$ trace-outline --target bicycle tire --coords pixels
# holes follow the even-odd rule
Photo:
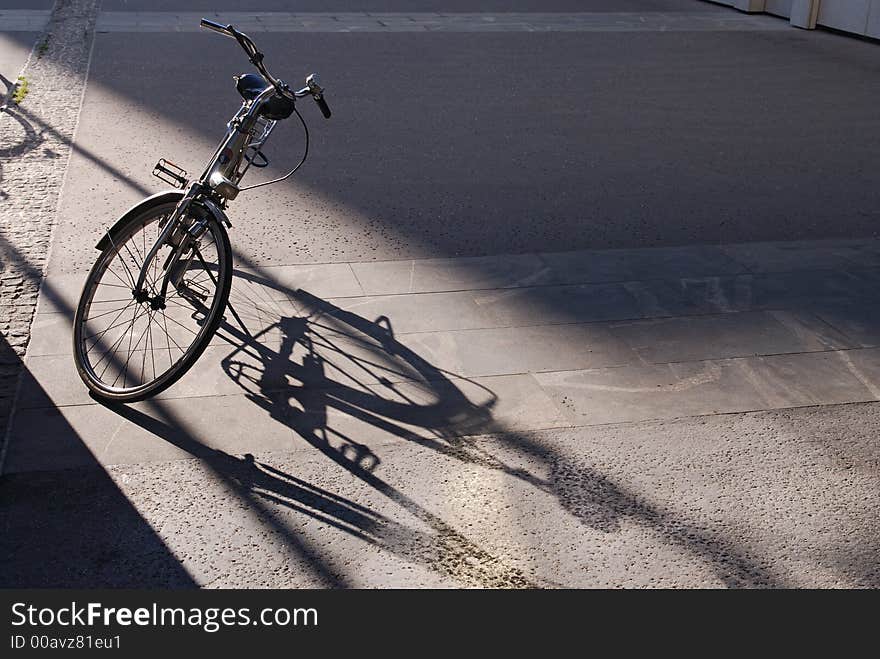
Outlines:
[[[212,216],[208,220],[206,231],[212,236],[218,259],[216,278],[212,278],[216,286],[209,310],[195,338],[185,351],[176,344],[183,354],[158,376],[153,362],[153,379],[128,388],[124,376],[122,388],[112,385],[98,377],[90,361],[87,341],[90,337],[84,331],[100,280],[108,271],[115,257],[122,253],[122,249],[136,234],[138,227],[145,229],[175,208],[176,200],[159,199],[149,199],[127,214],[128,218],[114,226],[113,235],[92,267],[84,284],[74,317],[73,340],[74,361],[79,375],[94,397],[105,402],[130,403],[153,397],[174,384],[193,366],[209,344],[223,318],[230,292],[233,267],[230,242],[225,227]],[[132,333],[138,316],[138,305],[146,309],[146,304],[135,301],[132,286],[132,300],[126,308],[134,303]],[[128,359],[125,364],[126,376],[132,353],[130,337]],[[153,313],[147,308],[148,324],[153,320]],[[172,349],[169,340],[168,351],[170,360]],[[143,360],[146,365],[146,343]]]

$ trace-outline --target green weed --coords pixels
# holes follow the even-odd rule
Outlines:
[[[19,104],[23,101],[29,90],[29,86],[27,78],[24,76],[19,76],[16,83],[15,90],[12,97],[12,101],[17,104]]]

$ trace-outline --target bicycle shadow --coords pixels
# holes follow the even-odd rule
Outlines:
[[[0,106],[0,114],[4,114],[10,117],[14,123],[12,127],[5,126],[0,141],[0,200],[8,198],[10,194],[3,187],[4,176],[3,167],[5,161],[11,161],[43,146],[43,156],[47,158],[56,158],[60,155],[44,145],[47,141],[45,134],[47,130],[46,126],[40,124],[33,115],[13,102],[9,102]],[[7,98],[15,88],[15,83],[0,75],[0,82],[7,87],[6,95],[0,93],[0,100]]]
[[[254,334],[228,317],[221,326],[220,334],[236,347],[221,361],[224,372],[242,387],[247,398],[267,411],[270,416],[288,426],[312,446],[425,524],[429,532],[412,527],[304,482],[265,463],[255,463],[253,472],[263,497],[276,504],[289,505],[292,485],[308,488],[307,500],[297,493],[296,501],[321,511],[323,521],[407,560],[415,561],[467,585],[482,587],[534,587],[553,583],[538,584],[519,569],[507,565],[375,473],[381,461],[368,444],[333,424],[334,413],[343,414],[396,436],[421,443],[443,453],[463,457],[453,441],[458,434],[480,431],[492,426],[491,410],[498,400],[494,393],[481,386],[485,400],[475,404],[455,385],[451,376],[396,341],[388,318],[369,321],[301,290],[294,291],[275,286],[271,281],[238,272],[235,279],[284,292],[304,312],[298,316],[281,316]],[[248,316],[247,300],[240,295],[231,308],[240,321],[240,314]],[[327,357],[328,352],[340,358],[347,366]],[[267,339],[277,329],[277,344]],[[346,342],[361,349],[345,350]]]
[[[343,442],[342,455],[358,456],[356,461],[372,470],[379,462],[367,447],[333,425],[330,417],[346,415],[404,439],[420,443],[450,454],[455,437],[493,429],[492,411],[499,399],[489,388],[439,369],[396,340],[390,320],[384,316],[371,321],[300,290],[289,291],[290,299],[302,309],[302,315],[282,317],[253,336],[226,323],[222,331],[233,336],[237,344],[234,350],[221,361],[225,373],[242,388],[246,396],[276,419],[287,424],[315,445],[329,446],[333,437]],[[476,386],[484,395],[482,401],[474,402],[459,388],[463,381]],[[279,335],[277,346],[264,339],[275,330]]]
[[[364,424],[471,465],[481,466],[520,480],[554,497],[560,507],[588,528],[607,534],[619,532],[627,519],[662,533],[666,540],[705,560],[727,586],[780,586],[781,580],[712,532],[641,500],[586,464],[561,453],[533,434],[514,431],[493,416],[499,397],[480,384],[437,367],[396,339],[389,318],[370,320],[302,290],[290,290],[262,276],[237,271],[233,288],[245,282],[284,294],[299,313],[279,316],[253,334],[239,316],[250,313],[246,305],[260,306],[244,295],[236,295],[220,333],[234,348],[221,360],[225,373],[242,388],[245,396],[340,466],[427,523],[436,533],[430,538],[414,538],[411,529],[372,517],[359,519],[354,526],[389,549],[408,558],[418,556],[433,567],[449,565],[442,556],[486,553],[377,475],[380,458],[354,435]],[[529,457],[543,476],[501,458],[470,437],[493,435],[517,457]],[[497,579],[496,573],[471,575],[471,583],[528,583],[517,570]],[[255,314],[265,320],[270,304]]]
[[[240,317],[264,317],[271,303],[259,310],[247,309],[243,296],[233,302],[218,334],[234,347],[222,361],[223,370],[243,388],[246,397],[351,473],[361,479],[422,524],[413,526],[301,479],[247,453],[240,457],[206,446],[183,429],[182,424],[158,404],[151,415],[131,406],[106,404],[114,412],[202,461],[242,498],[251,502],[265,520],[308,558],[326,586],[345,587],[352,584],[319,556],[268,508],[273,505],[296,511],[410,562],[414,562],[465,586],[486,588],[560,586],[545,579],[539,581],[480,546],[436,514],[374,473],[381,460],[368,445],[333,427],[331,410],[342,412],[403,438],[416,439],[419,433],[409,428],[428,428],[438,439],[427,443],[443,451],[439,438],[450,437],[466,428],[485,428],[492,418],[490,410],[498,398],[484,388],[486,403],[474,404],[439,370],[395,341],[387,320],[376,323],[351,315],[303,291],[286,291],[301,304],[315,304],[313,314],[280,316],[253,335]],[[377,386],[402,395],[400,400],[370,392],[365,378],[346,384],[332,378],[317,346],[335,346],[337,331],[351,340],[360,331],[362,341],[371,336],[384,354],[402,353],[405,357],[396,367],[388,364],[379,367],[343,350],[335,349],[366,373],[377,367],[388,376],[376,377]],[[422,396],[433,391],[436,399],[422,405],[402,390],[406,383],[397,381],[405,367],[409,364],[409,377],[422,373]],[[247,278],[266,290],[274,283],[237,273],[239,283]],[[299,364],[295,348],[312,347]],[[330,310],[343,316],[339,319],[321,316]],[[278,331],[280,340],[272,342],[271,332]]]
[[[0,93],[0,101],[3,101],[0,105],[0,110],[5,110],[9,99],[14,91],[17,83],[0,74],[0,83],[3,87],[3,89]]]

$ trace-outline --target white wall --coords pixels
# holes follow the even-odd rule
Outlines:
[[[797,17],[793,22],[803,27],[808,26],[805,16],[809,15],[815,17],[819,25],[880,39],[880,0],[717,0],[722,3],[747,12],[765,12],[785,17]]]
[[[818,24],[859,34],[880,37],[880,4],[880,0],[824,0],[819,4]],[[873,35],[870,29],[873,28]]]
[[[791,16],[791,12],[793,0],[766,0],[764,11],[778,16],[789,17]]]

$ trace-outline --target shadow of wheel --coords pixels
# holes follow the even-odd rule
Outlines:
[[[4,162],[18,157],[38,147],[44,140],[42,134],[37,132],[32,125],[26,118],[16,111],[16,106],[13,104],[0,108],[0,122],[3,116],[11,117],[12,129],[5,124],[0,132],[0,199],[8,198],[9,194],[3,187],[4,176],[3,169]],[[3,81],[8,84],[8,82],[4,77]]]

